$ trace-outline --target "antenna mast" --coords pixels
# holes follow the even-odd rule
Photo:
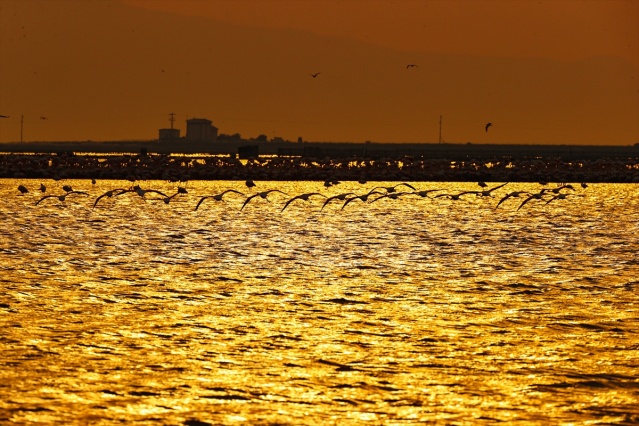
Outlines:
[[[440,115],[439,126],[439,144],[443,144],[442,131],[442,115]]]
[[[171,113],[169,114],[170,118],[169,120],[171,124],[171,130],[175,129],[174,128],[175,114],[176,113]]]

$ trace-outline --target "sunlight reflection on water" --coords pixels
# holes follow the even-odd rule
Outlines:
[[[207,200],[194,212],[199,197],[232,188],[253,195],[241,182],[188,182],[186,191],[165,204],[157,194],[106,197],[93,209],[95,197],[115,187],[128,187],[130,182],[47,181],[48,193],[62,194],[63,183],[90,194],[69,196],[63,203],[52,197],[39,204],[39,181],[0,180],[0,213],[6,234],[0,239],[1,323],[0,421],[76,424],[126,422],[184,424],[197,420],[210,423],[377,424],[464,423],[500,421],[551,422],[637,422],[639,325],[637,318],[639,188],[635,185],[593,185],[573,191],[577,195],[545,205],[536,199],[517,212],[521,199],[509,199],[495,209],[497,202],[510,190],[539,191],[540,185],[511,183],[485,198],[469,194],[457,200],[411,196],[367,202],[331,203],[321,210],[324,199],[297,200],[281,211],[292,195],[318,191],[328,196],[351,191],[361,194],[380,184],[343,183],[327,189],[319,182],[258,182],[258,190],[279,189],[287,193],[254,198],[242,211],[243,196],[227,196],[223,201]],[[479,189],[476,183],[414,183],[416,189],[443,189],[449,193]],[[153,181],[139,185],[174,195],[177,184]],[[15,189],[23,182],[31,191],[23,195]]]

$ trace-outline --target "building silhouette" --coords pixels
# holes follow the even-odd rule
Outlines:
[[[218,130],[215,126],[212,125],[212,121],[204,118],[193,118],[187,120],[186,139],[187,141],[200,142],[213,142],[217,140]]]

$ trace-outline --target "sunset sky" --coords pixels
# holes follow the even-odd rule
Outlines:
[[[443,116],[442,137],[447,143],[491,143],[625,145],[639,143],[639,1],[413,0],[0,0],[0,116],[0,142],[19,141],[22,115],[24,141],[155,139],[159,128],[169,127],[169,113],[176,113],[175,126],[185,132],[186,118],[210,118],[221,133],[239,133],[246,138],[260,135],[312,141],[438,142],[440,120]],[[494,124],[486,133],[484,127],[488,121]]]

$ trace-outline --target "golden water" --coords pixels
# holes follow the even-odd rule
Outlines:
[[[199,197],[234,188],[252,195],[242,182],[188,182],[187,192],[166,204],[153,193],[143,199],[133,193],[103,199],[92,209],[95,198],[109,189],[131,185],[122,181],[45,181],[49,194],[63,194],[62,184],[90,193],[40,202],[39,181],[0,180],[0,328],[0,423],[5,424],[298,424],[487,424],[503,422],[526,424],[635,423],[639,414],[639,186],[594,184],[548,206],[535,199],[517,211],[521,199],[510,199],[495,209],[500,197],[513,190],[538,191],[540,185],[511,183],[485,198],[467,194],[458,201],[407,196],[368,203],[332,203],[320,212],[323,199],[297,200],[280,212],[288,196],[272,192],[267,201],[257,197],[240,211],[244,198],[229,193],[222,203],[209,198],[194,212]],[[277,188],[291,195],[317,191],[329,195],[350,191],[362,194],[377,184],[344,183],[327,189],[319,182],[258,182],[258,190]],[[451,193],[478,188],[476,183],[413,183],[417,189],[444,188]],[[175,193],[176,183],[140,182],[141,187]],[[31,190],[22,196],[16,189],[21,183]]]

